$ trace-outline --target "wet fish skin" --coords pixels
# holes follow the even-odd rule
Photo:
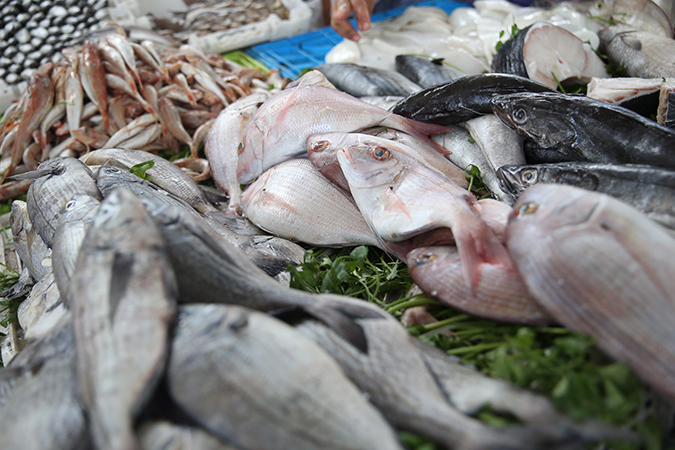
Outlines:
[[[10,221],[10,225],[15,248],[17,255],[25,267],[27,267],[34,281],[38,281],[50,272],[49,264],[42,264],[47,259],[51,259],[52,251],[48,248],[31,223],[26,202],[19,200],[14,200],[11,206]]]
[[[96,185],[93,173],[85,164],[75,158],[69,157],[56,157],[48,160],[40,164],[36,171],[22,174],[21,177],[34,180],[28,190],[26,202],[30,219],[35,229],[47,246],[51,247],[54,232],[59,218],[63,212],[63,207],[74,195],[82,194],[101,199],[101,195]]]
[[[330,63],[317,65],[314,69],[322,72],[331,83],[338,89],[356,97],[373,96],[405,96],[420,91],[422,87],[399,72],[354,64]]]
[[[80,250],[73,279],[71,303],[75,312],[75,339],[77,351],[77,376],[80,395],[90,421],[93,438],[98,448],[127,449],[138,447],[133,429],[133,420],[152,393],[164,368],[168,350],[169,325],[174,318],[177,292],[173,270],[166,255],[166,250],[159,231],[136,196],[128,189],[120,188],[107,195],[100,205]]]
[[[333,448],[348,449],[400,449],[396,435],[374,407],[366,401],[361,392],[347,379],[338,365],[315,343],[276,318],[241,307],[218,305],[192,305],[181,308],[168,370],[168,385],[172,398],[205,428],[215,435],[246,448],[295,449]],[[287,408],[290,401],[294,408]]]
[[[316,246],[332,246],[379,245],[378,240],[370,229],[350,195],[334,185],[316,169],[312,163],[306,159],[293,159],[276,165],[265,172],[245,190],[241,198],[241,203],[244,215],[260,228],[274,235]]]
[[[241,208],[239,201],[241,194],[241,187],[237,180],[238,146],[243,140],[245,127],[259,107],[270,95],[266,92],[259,92],[242,98],[232,103],[220,112],[208,135],[205,145],[204,151],[210,165],[213,179],[219,189],[227,194],[230,198],[227,210],[229,212],[240,214]]]
[[[675,171],[649,166],[566,162],[568,163],[513,166],[504,166],[499,169],[499,176],[514,195],[518,196],[530,186],[539,183],[553,183],[569,185],[609,195],[634,207],[652,219],[670,228],[675,228],[675,205],[672,201],[675,190]]]
[[[553,148],[573,159],[583,159],[593,162],[627,164],[645,164],[666,168],[675,169],[675,157],[670,150],[675,144],[675,132],[657,124],[627,109],[611,105],[580,95],[556,93],[528,93],[497,96],[491,100],[492,109],[504,123],[526,138],[534,140],[540,147]]]
[[[456,248],[448,246],[414,248],[408,255],[407,264],[413,281],[426,293],[445,304],[477,316],[493,320],[538,325],[544,325],[551,322],[550,318],[542,309],[531,295],[515,268],[504,268],[499,265],[484,263],[479,267],[480,281],[473,289],[469,289],[462,281],[463,274],[459,255]]]
[[[673,273],[672,257],[675,241],[669,232],[630,206],[609,196],[570,186],[554,184],[536,184],[522,194],[514,207],[507,230],[507,246],[530,292],[553,318],[573,330],[592,336],[597,346],[613,358],[627,363],[639,377],[670,399],[675,398],[673,387],[675,356],[672,322],[675,317],[672,294],[675,284]]]
[[[361,101],[351,95],[321,86],[300,86],[281,91],[270,97],[256,112],[246,128],[244,141],[240,153],[237,175],[239,182],[245,184],[250,182],[265,170],[278,163],[306,153],[306,141],[308,136],[321,132],[337,131],[350,132],[378,125],[390,127],[408,132],[426,141],[431,142],[426,135],[444,131],[445,128],[428,124],[417,123]]]
[[[582,3],[587,9],[588,14],[605,25],[607,22],[620,24],[656,35],[670,38],[674,38],[673,29],[673,24],[668,16],[655,2],[643,0],[602,0],[597,2]]]
[[[455,125],[480,115],[493,112],[490,103],[492,97],[509,93],[522,92],[549,92],[553,90],[540,83],[515,75],[489,73],[477,75],[465,76],[443,84],[425,89],[402,100],[390,110],[394,113],[419,121],[444,125]]]
[[[622,26],[611,26],[601,30],[598,34],[601,42],[600,50],[607,54],[610,62],[617,67],[623,67],[623,72],[628,76],[646,78],[667,78],[675,76],[675,64],[672,60],[671,56],[675,50],[675,41],[669,37],[660,36],[644,31],[638,31],[633,28]]]
[[[82,46],[81,62],[79,68],[80,78],[85,92],[89,98],[96,106],[103,117],[105,129],[112,134],[109,121],[108,112],[108,101],[106,77],[98,47],[92,41],[85,41]]]
[[[438,59],[433,59],[411,55],[397,55],[395,58],[396,70],[417,84],[422,88],[427,88],[451,81],[465,75],[462,71],[453,67],[450,63],[446,63],[442,58]]]

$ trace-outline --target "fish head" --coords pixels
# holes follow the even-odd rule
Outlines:
[[[521,239],[536,239],[536,236],[550,236],[561,233],[578,233],[580,229],[586,228],[593,219],[594,213],[597,209],[604,196],[579,188],[561,184],[539,183],[525,190],[513,207],[508,219],[506,234],[507,247],[516,234]]]
[[[498,168],[497,173],[502,188],[517,198],[526,188],[539,182],[539,173],[538,168],[531,166],[507,165]]]
[[[254,117],[245,128],[242,141],[238,145],[238,155],[237,176],[239,184],[247,184],[251,182],[263,172],[263,142],[264,134],[263,130],[258,124]]]
[[[405,165],[401,164],[398,152],[383,146],[375,145],[358,145],[339,149],[337,155],[339,164],[349,184],[350,189],[392,187],[399,181],[399,177],[405,170]]]
[[[504,124],[515,130],[520,134],[534,141],[543,148],[551,148],[563,145],[572,145],[576,141],[577,135],[574,125],[566,114],[566,110],[559,107],[559,102],[565,99],[567,95],[553,92],[547,93],[534,93],[529,92],[494,96],[490,102],[494,112]]]
[[[249,205],[257,203],[265,196],[268,184],[268,181],[274,169],[271,169],[264,172],[252,183],[243,191],[240,198],[240,202],[242,209],[245,213]]]
[[[92,196],[84,194],[77,194],[70,199],[64,206],[63,213],[59,219],[59,226],[66,223],[84,220],[87,218],[92,217],[100,203],[100,200]]]
[[[121,240],[128,239],[129,231],[139,222],[148,218],[145,208],[136,195],[129,189],[125,187],[118,187],[104,198],[93,217],[92,226],[92,232],[95,228],[97,236],[96,246],[100,248],[108,248],[112,247]],[[150,240],[148,240],[145,244],[151,244]]]
[[[460,260],[458,251],[455,246],[444,245],[444,246],[419,247],[412,250],[407,257],[407,262],[411,276],[416,278],[419,276],[433,276],[436,271],[441,270],[443,266],[450,264],[459,264]],[[430,295],[434,296],[433,291]]]

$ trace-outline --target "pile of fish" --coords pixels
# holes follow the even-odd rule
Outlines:
[[[29,80],[38,66],[60,57],[61,48],[70,46],[84,34],[99,27],[101,22],[108,17],[107,0],[66,0],[57,2],[32,0],[17,2],[3,2],[0,17],[0,78],[10,85]]]
[[[273,13],[281,19],[286,21],[289,17],[289,10],[281,0],[249,0],[244,2],[232,0],[222,0],[216,1],[212,0],[204,2],[190,2],[185,11],[172,11],[172,18],[152,17],[156,30],[161,34],[165,34],[186,44],[190,35],[203,36],[211,33],[233,29],[246,25],[264,21]]]
[[[246,69],[215,54],[209,55],[188,46],[177,48],[163,46],[147,39],[138,44],[128,39],[120,27],[89,36],[80,48],[64,48],[62,62],[41,65],[20,98],[5,112],[0,130],[0,171],[3,177],[33,169],[41,162],[58,156],[77,156],[94,149],[122,146],[129,149],[142,149],[148,151],[171,150],[178,155],[182,144],[190,147],[192,155],[184,164],[194,169],[195,176],[209,177],[206,161],[197,159],[197,152],[216,116],[229,104],[257,90],[269,91],[270,86],[279,88],[284,80],[275,72],[263,73],[258,70]],[[18,185],[4,184],[1,198],[11,198],[27,188],[26,183]]]
[[[594,421],[578,423],[556,412],[548,400],[486,376],[411,336],[395,318],[369,302],[330,294],[312,294],[285,287],[258,266],[271,266],[242,252],[241,240],[252,238],[251,230],[234,221],[218,223],[218,214],[200,212],[194,204],[195,181],[184,175],[166,183],[178,168],[157,158],[151,177],[165,182],[174,194],[119,167],[142,150],[109,149],[89,153],[106,152],[107,163],[96,167],[71,157],[56,157],[21,177],[33,179],[26,201],[14,201],[10,220],[15,251],[24,267],[16,296],[34,284],[18,315],[26,347],[13,349],[14,356],[0,373],[0,433],[7,448],[161,449],[165,446],[228,449],[403,449],[396,430],[408,430],[435,441],[447,449],[575,449],[589,442],[608,439],[633,439],[634,435]],[[519,418],[519,424],[492,428],[471,416],[486,407]]]

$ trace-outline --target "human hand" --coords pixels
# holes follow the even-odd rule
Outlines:
[[[369,29],[371,24],[370,17],[374,8],[375,0],[334,0],[331,4],[331,27],[340,35],[345,38],[358,42],[360,38],[359,34],[349,21],[348,18],[353,11],[355,15],[357,27],[359,31],[364,31]]]

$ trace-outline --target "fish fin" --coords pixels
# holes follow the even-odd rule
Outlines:
[[[390,212],[399,212],[405,214],[412,222],[412,217],[410,212],[408,208],[406,207],[405,202],[401,200],[399,196],[395,194],[393,187],[388,188],[385,194],[386,198],[385,202],[386,201],[389,207],[386,209]]]
[[[620,37],[621,41],[626,45],[636,51],[640,51],[642,50],[642,46],[641,41],[637,38],[629,34],[621,34]]]
[[[388,126],[403,131],[420,139],[440,153],[444,155],[450,155],[452,152],[447,149],[436,142],[429,138],[429,135],[437,134],[446,132],[453,127],[451,127],[427,123],[418,121],[401,116],[392,113],[383,120],[379,125],[384,126]]]
[[[45,176],[52,174],[54,170],[51,168],[47,169],[43,169],[26,172],[19,174],[9,175],[5,177],[13,180],[33,180]]]
[[[287,269],[289,264],[289,261],[285,259],[267,256],[254,256],[250,258],[252,259],[253,263],[268,275],[274,277]]]

